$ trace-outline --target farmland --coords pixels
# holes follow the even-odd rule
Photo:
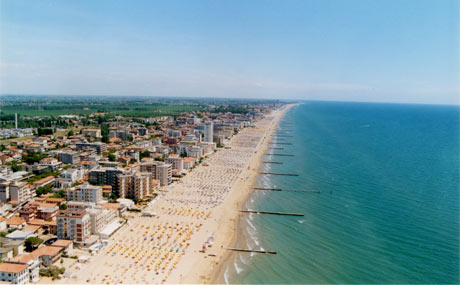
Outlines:
[[[10,115],[17,113],[23,116],[31,117],[40,116],[78,115],[84,115],[94,113],[106,113],[114,115],[119,115],[129,117],[151,117],[169,115],[174,115],[183,112],[199,110],[203,109],[203,107],[195,104],[193,105],[166,103],[134,103],[129,104],[125,103],[109,102],[103,103],[80,104],[68,103],[54,103],[24,104],[16,103],[4,106],[1,107],[0,111],[2,115]]]

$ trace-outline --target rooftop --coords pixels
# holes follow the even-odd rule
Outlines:
[[[39,185],[50,181],[54,179],[56,177],[52,176],[47,176],[49,177],[46,177],[37,181],[34,182],[34,185]]]
[[[18,254],[18,255],[12,258],[8,259],[8,261],[13,262],[26,263],[33,259],[37,258],[36,257],[30,254]]]
[[[69,240],[68,240],[59,239],[50,246],[63,247],[64,247],[64,248],[69,246],[69,245],[73,244],[73,241]]]
[[[25,219],[24,219],[20,217],[12,217],[6,221],[6,224],[9,225],[14,226],[18,226],[24,224],[26,222]]]
[[[31,253],[29,254],[32,255],[35,257],[46,256],[54,256],[58,254],[62,251],[62,247],[44,246],[42,246],[38,248]]]
[[[27,270],[28,266],[23,264],[5,263],[0,263],[0,272],[15,273],[19,273],[25,270]]]

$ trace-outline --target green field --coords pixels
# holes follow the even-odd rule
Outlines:
[[[129,117],[151,117],[169,115],[175,115],[182,112],[202,110],[203,106],[197,105],[161,104],[104,104],[98,105],[94,104],[90,105],[72,104],[63,103],[65,104],[14,104],[0,107],[0,113],[6,115],[17,113],[22,116],[34,117],[35,116],[48,116],[71,115],[82,115],[100,112]]]

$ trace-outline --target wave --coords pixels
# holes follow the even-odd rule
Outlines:
[[[229,284],[229,273],[230,275],[229,271],[229,267],[227,266],[224,273],[224,280],[225,284]]]
[[[241,261],[244,265],[248,265],[249,263],[249,259],[246,259],[242,256],[244,255],[240,253],[239,256],[239,257]]]
[[[236,273],[239,275],[242,271],[243,273],[243,269],[238,266],[238,263],[236,259],[235,259],[234,263],[234,267],[236,271]]]
[[[249,218],[251,219],[247,219],[247,222],[250,227],[255,231],[257,231],[257,229],[251,221],[253,219]],[[250,215],[252,215],[251,213]]]

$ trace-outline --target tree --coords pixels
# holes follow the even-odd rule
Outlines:
[[[38,128],[37,130],[38,134],[36,135],[40,136],[45,135],[49,135],[53,134],[53,129],[51,128]]]
[[[129,162],[129,164],[133,164],[137,162],[137,160],[133,158],[131,158]]]
[[[105,143],[108,143],[109,139],[109,128],[108,124],[101,124],[101,134],[102,136],[101,141]]]
[[[67,134],[68,137],[73,136],[74,136],[74,131],[72,130],[70,130]]]
[[[18,165],[16,161],[14,161],[11,166],[12,171],[15,172],[20,171],[22,169],[20,165]]]
[[[62,204],[59,206],[59,210],[66,210],[67,208],[66,204]]]
[[[25,249],[27,252],[31,252],[39,246],[43,241],[43,240],[37,237],[30,237],[26,239],[24,245],[25,245]]]
[[[114,154],[110,153],[109,152],[108,157],[109,161],[113,162],[116,161],[116,156]]]
[[[52,189],[52,185],[50,184],[45,186],[39,187],[37,188],[36,191],[37,196],[39,197],[44,194],[50,193]]]
[[[43,268],[39,270],[39,274],[40,276],[51,277],[53,281],[54,280],[60,276],[58,275],[64,274],[65,272],[65,268],[63,267],[60,268],[56,266],[50,266],[47,268]]]
[[[140,159],[141,159],[145,157],[150,157],[150,153],[151,155],[150,151],[146,150],[140,153]]]
[[[55,198],[64,198],[65,194],[65,191],[63,190],[59,190],[59,191],[50,197]]]
[[[81,183],[77,181],[77,182],[72,183],[71,186],[72,187],[74,187],[83,184]]]
[[[42,153],[33,151],[29,151],[26,156],[24,154],[22,157],[23,161],[30,165],[40,161],[41,159],[45,157]]]
[[[112,192],[109,197],[110,200],[112,201],[116,201],[118,198],[117,194],[113,192]]]

